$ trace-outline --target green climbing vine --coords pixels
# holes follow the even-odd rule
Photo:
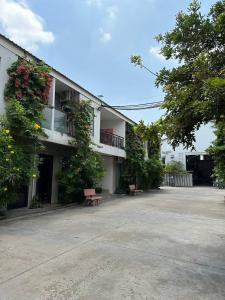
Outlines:
[[[40,61],[30,61],[19,58],[8,70],[9,79],[5,90],[6,114],[0,123],[0,206],[5,204],[14,199],[17,190],[23,186],[28,184],[31,177],[38,177],[37,167],[38,163],[38,153],[43,147],[40,137],[45,136],[41,123],[43,119],[43,110],[48,101],[48,97],[52,79],[50,75],[50,68]]]
[[[136,125],[127,124],[126,141],[126,159],[123,165],[123,173],[121,183],[121,189],[126,189],[129,184],[138,184],[139,187],[143,189],[155,188],[159,187],[162,181],[163,177],[163,168],[162,164],[159,159],[160,145],[160,125],[156,123],[152,124],[146,126],[142,120]]]
[[[123,184],[125,188],[130,184],[137,183],[138,177],[139,179],[144,167],[145,150],[143,146],[143,143],[140,137],[135,132],[134,128],[131,124],[127,124],[126,135],[126,159],[124,162],[123,173],[123,177],[122,177],[124,182]]]
[[[59,175],[60,195],[61,201],[66,202],[80,201],[82,198],[84,188],[94,188],[99,182],[104,175],[104,170],[101,155],[92,150],[91,145],[92,144],[91,137],[93,111],[88,101],[83,100],[75,107],[71,107],[71,113],[70,118],[73,123],[75,130],[75,136],[71,143],[72,149],[71,155],[62,161],[62,170]]]

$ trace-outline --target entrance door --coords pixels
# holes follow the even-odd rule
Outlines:
[[[53,156],[49,155],[42,154],[41,156],[40,154],[41,162],[38,167],[39,173],[39,177],[37,183],[37,194],[41,203],[50,203],[51,201],[52,187],[53,164]]]

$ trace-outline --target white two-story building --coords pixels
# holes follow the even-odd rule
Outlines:
[[[57,203],[58,199],[58,182],[57,177],[60,170],[61,160],[70,152],[71,148],[69,142],[73,134],[72,129],[67,119],[66,102],[70,100],[79,102],[81,100],[90,100],[93,111],[93,128],[92,132],[93,148],[102,155],[105,169],[105,175],[103,179],[99,184],[102,188],[110,193],[114,193],[117,187],[119,178],[120,163],[127,156],[124,149],[126,141],[126,123],[134,124],[134,122],[119,112],[112,108],[100,99],[89,92],[84,88],[80,86],[64,75],[53,68],[51,74],[53,78],[48,104],[44,110],[45,120],[42,125],[48,137],[44,142],[46,147],[44,152],[39,154],[43,160],[39,167],[39,171],[40,175],[38,181],[33,181],[29,188],[21,194],[21,198],[13,207],[29,206],[31,200],[34,195],[38,194],[43,202],[48,203]],[[38,59],[31,54],[2,35],[0,35],[0,115],[4,114],[5,110],[4,92],[5,86],[8,80],[7,70],[18,57],[24,57],[28,59]]]

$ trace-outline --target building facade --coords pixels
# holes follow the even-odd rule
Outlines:
[[[119,175],[119,165],[122,160],[126,158],[125,146],[126,140],[126,123],[134,124],[134,122],[119,112],[112,108],[100,99],[56,70],[52,69],[51,74],[53,78],[52,84],[49,95],[48,103],[44,110],[45,119],[42,125],[48,138],[44,139],[45,149],[40,155],[42,159],[42,163],[39,167],[39,171],[40,175],[38,180],[33,180],[30,185],[28,191],[22,195],[17,204],[18,207],[29,206],[34,195],[38,194],[44,203],[58,203],[58,182],[57,177],[60,170],[61,160],[71,151],[71,147],[69,143],[72,138],[71,128],[67,118],[66,103],[71,100],[77,102],[84,100],[90,101],[93,112],[92,134],[93,150],[100,153],[103,159],[105,170],[105,176],[99,184],[102,188],[110,193],[114,193],[118,185]],[[20,57],[28,59],[36,59],[34,56],[5,37],[0,34],[0,115],[4,114],[5,110],[4,92],[5,86],[8,80],[7,69]]]
[[[212,124],[208,124],[200,127],[196,134],[196,141],[194,144],[195,150],[185,149],[183,145],[180,145],[174,149],[171,146],[168,142],[166,138],[162,140],[161,147],[161,159],[166,165],[172,161],[177,161],[181,162],[186,170],[193,173],[193,180],[195,185],[212,185],[213,181],[212,177],[213,167],[213,163],[212,158],[208,155],[207,150],[212,142],[215,138],[214,131]]]

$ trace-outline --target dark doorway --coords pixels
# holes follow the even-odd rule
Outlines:
[[[42,154],[40,157],[41,161],[38,168],[39,170],[39,177],[37,181],[37,196],[38,196],[41,203],[49,203],[51,202],[52,184],[53,161],[53,156],[49,155]]]
[[[212,175],[213,171],[213,161],[210,155],[190,155],[186,156],[186,167],[187,171],[191,171],[193,174],[193,181],[194,185],[198,185],[199,186],[203,185],[208,186],[206,185],[211,186],[213,183]]]

